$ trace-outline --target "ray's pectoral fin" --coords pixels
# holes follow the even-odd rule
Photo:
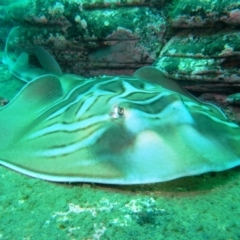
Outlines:
[[[24,52],[18,57],[16,61],[13,61],[9,55],[9,51],[8,47],[10,39],[16,34],[22,34],[18,32],[20,28],[16,27],[11,30],[7,39],[3,57],[2,61],[7,65],[10,71],[14,76],[23,81],[26,82],[32,81],[34,79],[46,74],[53,74],[58,76],[62,76],[62,71],[59,65],[56,61],[53,56],[50,55],[46,50],[39,46],[34,46],[35,52],[36,55],[43,69],[38,68],[33,66],[29,67],[29,56],[28,54]]]
[[[164,88],[178,93],[187,97],[194,101],[197,99],[191,95],[176,82],[174,80],[167,77],[163,74],[160,70],[150,66],[146,66],[139,69],[134,73],[133,77],[135,77],[148,81],[148,82],[160,85]]]
[[[0,124],[1,128],[0,135],[0,139],[5,139],[1,143],[0,149],[3,149],[16,139],[24,132],[28,125],[34,121],[37,116],[38,116],[49,106],[60,99],[63,93],[62,87],[60,81],[56,76],[52,75],[44,75],[27,84],[15,97],[11,102],[0,110]]]
[[[56,101],[61,95],[62,97],[63,90],[59,78],[53,75],[48,74],[40,77],[27,84],[17,95],[12,101],[9,105],[6,106],[6,108],[12,109],[13,112],[19,109],[28,113],[31,111],[39,111],[39,109],[44,108],[45,108],[54,101]]]
[[[62,71],[59,65],[56,61],[53,56],[43,48],[39,46],[35,46],[35,52],[40,63],[44,70],[50,73],[58,75],[62,75]]]
[[[133,77],[136,77],[144,80],[151,83],[157,84],[168,90],[175,92],[181,95],[186,97],[197,104],[203,106],[205,106],[205,110],[210,112],[211,113],[212,113],[222,120],[226,120],[227,119],[223,112],[219,108],[214,105],[210,103],[203,102],[191,94],[187,91],[180,85],[172,79],[167,77],[158,69],[154,67],[148,66],[139,69],[134,73]]]

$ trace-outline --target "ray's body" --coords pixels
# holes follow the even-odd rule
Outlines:
[[[132,184],[158,182],[169,180],[184,176],[199,174],[210,171],[221,171],[239,165],[240,161],[239,141],[240,131],[239,126],[228,121],[220,109],[212,105],[201,102],[193,97],[172,80],[167,79],[159,70],[151,67],[146,67],[139,70],[131,77],[117,77],[105,76],[88,79],[75,75],[63,74],[57,63],[44,49],[37,47],[36,53],[44,69],[28,68],[28,55],[24,52],[15,63],[8,56],[8,49],[6,43],[4,61],[15,76],[24,81],[28,82],[12,101],[0,110],[0,164],[30,176],[52,181],[74,181],[95,182],[113,184]]]

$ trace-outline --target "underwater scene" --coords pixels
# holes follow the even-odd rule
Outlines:
[[[156,240],[240,240],[240,25],[240,0],[20,0],[0,0],[0,215],[0,240],[103,240],[107,239]]]

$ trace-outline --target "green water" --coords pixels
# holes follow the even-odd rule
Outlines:
[[[183,240],[187,239],[196,240],[240,240],[240,208],[239,204],[240,194],[240,167],[217,173],[210,173],[194,177],[189,177],[172,181],[166,183],[132,186],[117,186],[93,184],[63,184],[47,182],[22,175],[0,165],[0,240],[66,240],[99,240],[120,240],[124,239],[135,240]],[[0,63],[0,97],[11,100],[24,84],[12,77],[6,66]],[[2,5],[21,1],[10,1],[3,0]],[[1,48],[0,59],[3,54],[3,44]],[[15,10],[13,13],[18,14]]]

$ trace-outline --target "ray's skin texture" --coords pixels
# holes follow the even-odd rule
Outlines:
[[[210,171],[220,171],[231,168],[240,164],[239,138],[240,134],[239,126],[228,121],[221,110],[212,105],[206,104],[196,99],[185,91],[172,80],[167,81],[160,71],[150,67],[138,70],[133,77],[117,77],[105,76],[88,79],[75,75],[63,74],[55,60],[41,47],[36,47],[36,54],[44,69],[28,68],[28,56],[25,52],[21,54],[16,62],[12,61],[8,56],[8,48],[6,43],[4,61],[15,76],[28,83],[24,87],[10,103],[0,109],[0,164],[30,176],[51,181],[65,181],[72,182],[77,181],[113,184],[135,184],[167,181],[179,177],[199,174]],[[17,31],[16,27],[9,35]]]

